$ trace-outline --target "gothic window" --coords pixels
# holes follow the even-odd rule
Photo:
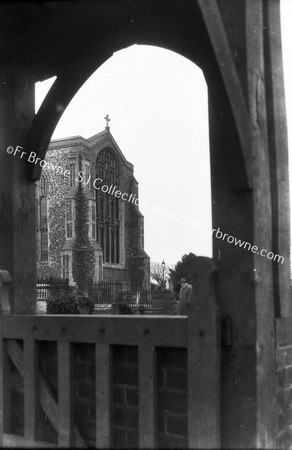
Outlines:
[[[66,200],[65,211],[66,232],[66,238],[69,239],[73,238],[73,201],[71,198],[70,200]]]
[[[66,254],[64,255],[63,256],[62,264],[63,272],[63,279],[68,279],[69,277],[69,256],[70,255]]]
[[[47,195],[47,192],[46,179],[44,175],[41,176],[40,185],[40,195]]]
[[[120,206],[119,199],[112,195],[101,191],[101,189],[96,191],[96,239],[102,248],[104,261],[110,263],[119,263],[120,259]],[[102,150],[99,154],[96,161],[96,176],[104,181],[102,184],[108,186],[108,191],[112,185],[112,190],[115,186],[115,190],[119,190],[119,168],[116,160],[110,151],[106,150]]]
[[[90,163],[87,161],[85,161],[85,165],[84,169],[85,175],[85,179],[84,181],[87,189],[90,189],[90,181],[89,183],[90,175]]]
[[[141,248],[144,249],[144,225],[142,220],[141,227]]]
[[[72,161],[69,165],[69,187],[75,187],[75,179],[76,173],[75,163],[73,162]]]
[[[95,240],[96,238],[96,204],[94,203],[92,203],[91,208],[91,238]]]
[[[48,224],[47,201],[47,182],[45,176],[42,174],[39,187],[39,198],[38,202],[39,214],[39,220],[40,242],[40,262],[48,262]]]

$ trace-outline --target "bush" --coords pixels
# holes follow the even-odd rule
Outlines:
[[[79,314],[79,305],[77,297],[69,294],[65,291],[60,291],[54,295],[51,299],[47,300],[47,314]]]
[[[130,306],[129,306],[125,304],[122,303],[118,304],[118,314],[134,314],[134,313]]]
[[[84,308],[89,309],[89,313],[91,314],[94,308],[94,303],[92,299],[84,295],[77,295],[77,297],[76,297],[78,302],[79,310],[82,308]]]
[[[138,310],[140,315],[144,315],[145,313],[145,306],[140,304],[138,307]]]
[[[37,263],[37,279],[58,279],[61,277],[60,276],[56,268],[50,265],[42,263]]]

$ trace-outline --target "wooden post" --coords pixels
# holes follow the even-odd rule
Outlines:
[[[198,257],[198,266],[193,281],[193,295],[189,310],[188,323],[188,446],[193,449],[210,448],[221,448],[220,435],[220,330],[219,311],[216,302],[214,286],[214,274],[217,270],[215,265],[211,259],[203,257]]]
[[[107,344],[96,344],[95,348],[96,380],[96,448],[105,449],[111,447],[110,439],[111,419],[111,410],[110,406],[111,402],[111,395],[110,391],[111,381],[111,347]]]
[[[0,87],[0,204],[0,269],[6,268],[10,273],[13,279],[13,283],[11,287],[11,308],[14,313],[30,314],[35,312],[36,292],[36,265],[35,242],[35,183],[26,179],[27,161],[30,150],[27,146],[27,135],[34,116],[34,83],[32,79],[32,74],[28,73],[27,64],[24,68],[21,63],[0,62],[0,69],[1,74]]]
[[[10,430],[10,372],[8,356],[4,339],[3,339],[1,335],[0,342],[0,403],[0,446],[4,448],[4,433],[8,433]]]
[[[273,273],[274,277],[273,288],[276,317],[288,317],[292,315],[291,289],[290,280],[290,215],[289,180],[288,144],[283,65],[281,46],[281,31],[280,8],[280,0],[274,0],[270,2],[263,2],[263,12],[265,20],[265,37],[264,41],[266,57],[265,62],[265,87],[266,93],[269,148],[269,153],[271,172],[272,221],[273,233],[273,252],[283,257],[284,261],[273,264]]]
[[[0,342],[0,446],[4,446],[3,437],[4,433],[10,432],[10,373],[8,356],[4,339],[2,333],[2,316],[5,315],[10,314],[9,291],[11,280],[11,278],[8,271],[0,270],[0,325],[1,329]]]
[[[23,355],[23,367],[24,389],[24,427],[25,439],[33,446],[35,441],[36,421],[36,347],[34,339],[29,338],[24,340]]]
[[[151,449],[156,448],[156,372],[156,353],[154,347],[146,345],[140,345],[139,348],[139,448],[147,448]]]
[[[73,409],[72,386],[71,352],[71,346],[70,342],[58,341],[58,423],[58,446],[65,448],[73,448],[74,444],[73,439],[74,435],[73,430]]]
[[[0,316],[11,313],[11,310],[9,298],[9,293],[11,282],[11,278],[8,271],[4,270],[0,270]]]

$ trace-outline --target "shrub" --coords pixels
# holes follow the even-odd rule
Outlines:
[[[134,313],[130,306],[129,306],[125,304],[122,303],[118,304],[118,314],[134,314]]]
[[[82,183],[78,183],[77,191],[75,197],[75,209],[76,213],[75,222],[75,234],[76,234],[73,246],[73,250],[72,273],[74,281],[77,283],[79,289],[88,292],[88,290],[92,284],[93,280],[95,265],[95,256],[94,249],[88,236],[88,200],[83,190]],[[81,157],[79,154],[79,170],[82,170],[81,165]]]
[[[47,300],[47,314],[79,314],[79,305],[77,297],[69,294],[65,291],[60,291],[54,295],[51,299]]]
[[[145,306],[140,304],[138,307],[138,310],[140,315],[144,315],[145,313]]]
[[[42,263],[37,263],[37,279],[59,279],[59,274],[56,268],[50,265]]]
[[[91,314],[94,308],[94,303],[92,299],[86,296],[82,295],[77,295],[77,299],[79,307],[79,311],[82,307],[83,308],[89,309],[89,313]]]

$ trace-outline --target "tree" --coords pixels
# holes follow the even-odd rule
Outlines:
[[[130,269],[131,277],[131,286],[134,291],[135,291],[140,288],[142,288],[145,275],[144,269],[143,266],[144,261],[144,257],[143,255],[141,256],[137,255],[131,257],[128,263]]]
[[[58,279],[59,277],[58,270],[54,267],[48,264],[45,264],[37,263],[37,280],[47,279],[49,278]]]
[[[75,228],[75,240],[73,246],[73,250],[72,273],[74,280],[77,284],[79,290],[82,291],[87,292],[89,286],[93,283],[93,279],[95,264],[94,250],[88,236],[88,201],[86,196],[83,191],[82,183],[78,183],[77,191],[75,197],[75,209],[76,213]],[[79,168],[81,165],[81,160],[79,156]]]
[[[163,273],[163,269],[161,263],[153,262],[151,262],[150,265],[150,274],[153,279],[158,283],[158,285],[162,286],[163,281],[166,282],[165,281],[166,274],[167,276],[169,272],[169,266],[166,265],[164,270],[164,274]],[[164,281],[163,279],[163,275],[164,277]]]
[[[187,282],[192,283],[193,278],[197,265],[197,256],[193,253],[189,253],[188,255],[186,254],[182,256],[181,261],[178,261],[175,266],[174,270],[170,268],[170,276],[174,284],[174,285],[179,282],[181,278],[186,278]]]

